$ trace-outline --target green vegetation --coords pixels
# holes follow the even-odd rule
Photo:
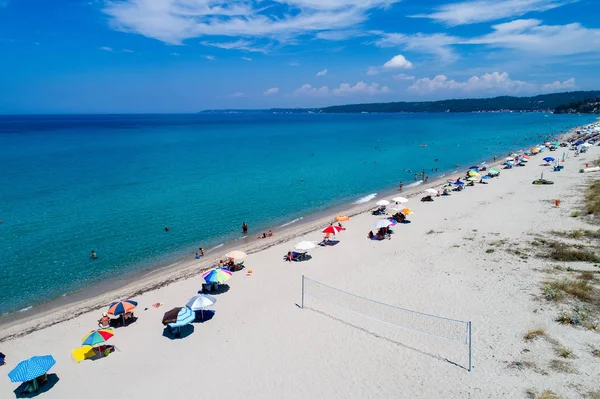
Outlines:
[[[557,355],[563,358],[571,358],[573,357],[573,353],[571,349],[561,346],[560,346],[556,348]]]
[[[586,301],[590,300],[592,296],[593,288],[588,281],[582,279],[576,280],[570,280],[566,279],[558,280],[545,283],[543,288],[544,294],[547,300],[558,301],[564,298],[565,294],[568,294],[578,299]]]
[[[489,254],[495,252],[495,250],[491,248],[490,248],[486,250],[487,251],[485,252]]]
[[[595,182],[590,185],[587,190],[585,198],[585,210],[587,214],[592,214],[598,218],[600,215],[600,182]]]
[[[550,361],[549,367],[554,371],[564,373],[575,373],[576,371],[570,363],[566,361],[557,359],[554,359]]]
[[[575,211],[571,212],[570,216],[576,218],[574,217],[578,217],[580,215],[579,211]]]
[[[595,263],[600,262],[600,258],[594,253],[588,250],[580,249],[571,249],[565,244],[560,243],[553,246],[549,252],[548,257],[552,259],[557,261],[578,262],[591,262]]]
[[[541,95],[530,97],[515,97],[507,96],[479,99],[461,99],[420,102],[401,102],[358,104],[324,107],[317,112],[330,113],[359,113],[364,112],[387,113],[410,112],[429,112],[433,113],[452,112],[476,112],[481,111],[485,112],[506,110],[523,111],[541,111],[552,110],[564,104],[577,102],[592,98],[600,97],[600,91],[579,91]]]
[[[598,98],[586,99],[581,101],[571,102],[572,103],[562,105],[555,108],[554,113],[559,114],[573,114],[577,113],[590,114],[596,114],[600,113],[600,97]]]

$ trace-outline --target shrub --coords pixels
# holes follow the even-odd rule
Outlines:
[[[574,212],[571,212],[570,216],[573,217],[577,217],[581,214],[577,211],[572,211]]]
[[[576,371],[570,363],[566,361],[557,359],[555,359],[550,361],[549,367],[553,370],[557,372],[568,373],[573,373]]]
[[[594,253],[590,251],[582,249],[570,249],[567,245],[563,244],[557,244],[552,246],[550,251],[548,255],[551,259],[558,261],[566,261],[575,262],[579,261],[584,262],[591,262],[596,263],[600,261],[600,258]]]
[[[495,251],[494,249],[490,248],[485,251],[485,252],[489,254],[492,253],[496,252]]]
[[[573,357],[573,353],[571,349],[564,347],[560,346],[556,348],[557,355],[563,358],[571,358]]]
[[[525,341],[530,341],[535,339],[539,337],[546,336],[546,331],[542,328],[535,328],[537,329],[532,329],[528,330],[524,336]]]
[[[596,216],[600,216],[600,182],[595,182],[597,183],[593,183],[588,187],[585,198],[585,210],[588,214],[592,214]]]
[[[551,390],[544,390],[541,394],[537,395],[536,399],[560,399],[560,397],[555,393]]]

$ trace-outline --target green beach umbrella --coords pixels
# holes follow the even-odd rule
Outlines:
[[[479,179],[476,177],[470,177],[466,179],[468,180],[466,181],[475,181]]]

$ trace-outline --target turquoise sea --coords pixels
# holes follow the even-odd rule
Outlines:
[[[346,115],[249,113],[217,115],[21,116],[0,116],[0,233],[0,314],[16,311],[107,280],[192,254],[199,245],[207,249],[240,236],[241,224],[247,222],[253,235],[334,205],[349,202],[390,187],[414,182],[413,174],[424,169],[433,177],[486,159],[541,142],[548,133],[554,135],[594,119],[588,116],[546,115],[539,113]],[[96,260],[89,259],[92,248],[100,257]]]

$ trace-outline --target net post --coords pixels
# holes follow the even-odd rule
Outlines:
[[[468,333],[469,353],[469,362],[468,371],[470,372],[472,369],[472,324],[470,320],[468,323]]]
[[[304,286],[304,282],[305,278],[303,274],[302,277],[302,288],[301,305],[301,309],[304,309],[304,291],[305,293]]]

